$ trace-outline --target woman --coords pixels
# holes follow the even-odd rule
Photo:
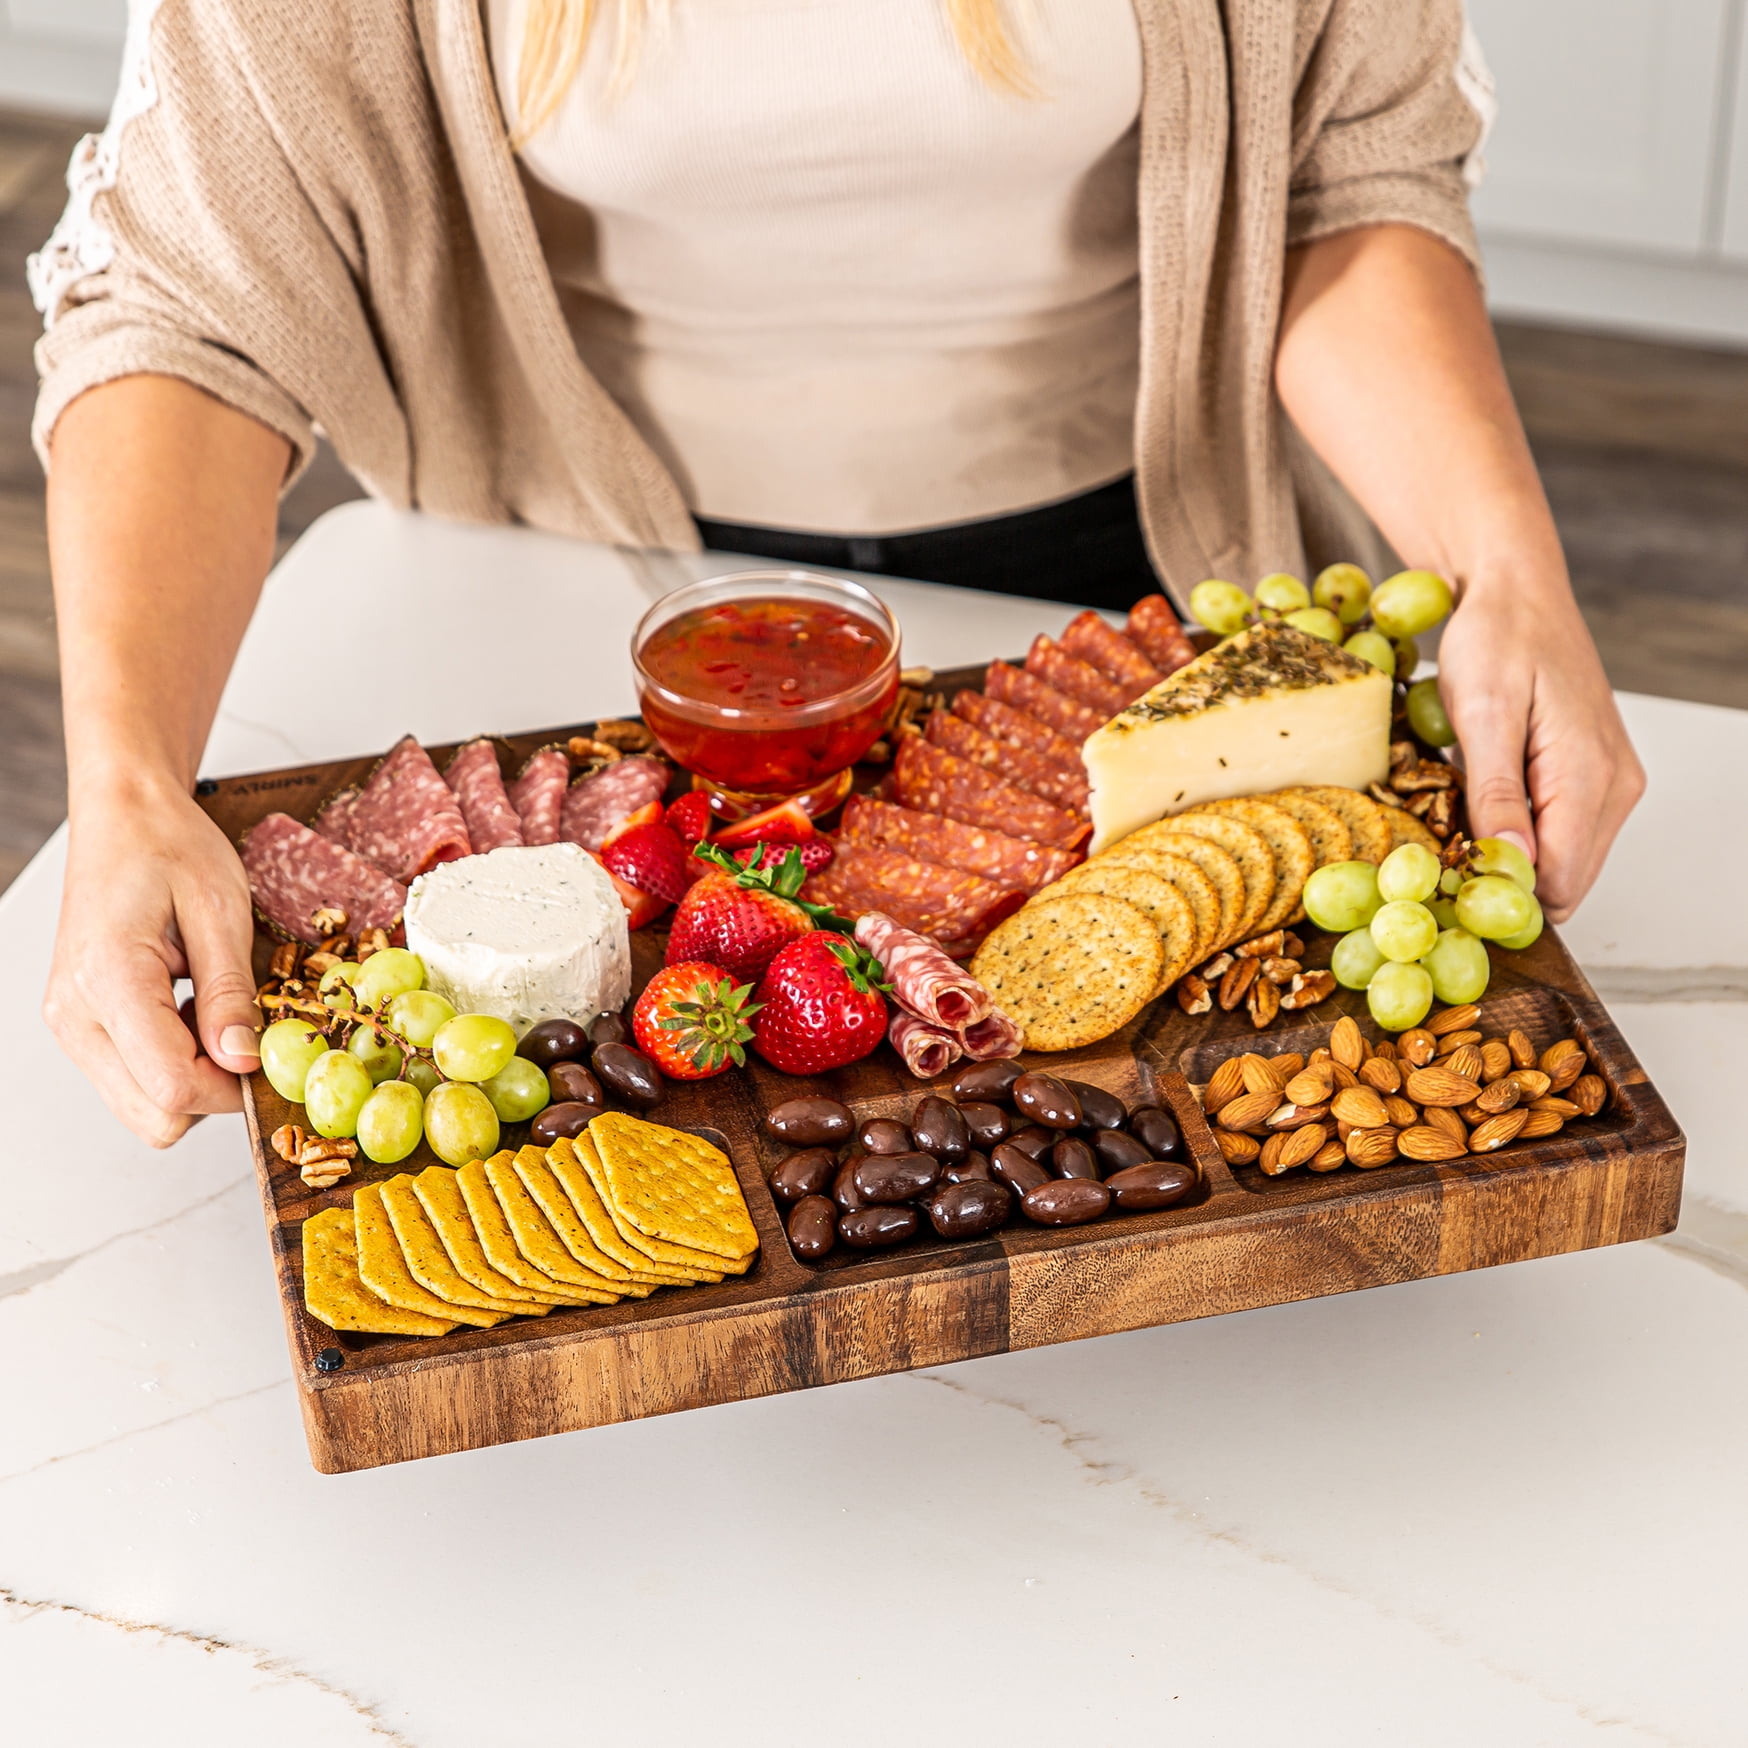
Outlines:
[[[455,518],[524,521],[591,539],[682,548],[712,542],[1124,606],[1152,584],[1146,557],[1180,597],[1203,575],[1256,576],[1381,550],[1356,501],[1392,548],[1461,588],[1440,654],[1448,704],[1467,755],[1474,824],[1532,847],[1555,919],[1577,904],[1643,783],[1583,624],[1489,334],[1463,180],[1481,126],[1462,89],[1460,0],[902,0],[411,0],[399,7],[316,0],[288,15],[267,0],[166,0],[136,7],[127,74],[107,133],[75,156],[68,216],[32,269],[46,320],[37,436],[49,473],[69,756],[71,843],[48,1020],[124,1121],[156,1145],[239,1098],[233,1075],[255,1065],[248,893],[234,854],[188,797],[217,697],[271,556],[276,495],[307,459],[318,426],[373,493]],[[176,1017],[170,979],[195,981],[203,1058]]]

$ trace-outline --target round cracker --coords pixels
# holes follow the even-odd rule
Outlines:
[[[1220,913],[1216,930],[1202,945],[1203,958],[1212,954],[1235,935],[1245,910],[1247,890],[1240,867],[1231,854],[1212,840],[1175,829],[1175,821],[1167,819],[1137,830],[1092,859],[1126,860],[1141,852],[1160,852],[1183,857],[1197,867],[1215,888]]]
[[[1438,856],[1444,847],[1434,833],[1417,817],[1400,807],[1387,807],[1380,805],[1379,809],[1392,834],[1392,849],[1407,843],[1418,844]]]
[[[1207,874],[1186,855],[1143,848],[1125,851],[1102,859],[1159,875],[1175,886],[1190,904],[1196,925],[1196,939],[1194,963],[1198,964],[1213,954],[1222,935],[1222,905],[1219,892]],[[1242,884],[1240,876],[1233,890],[1241,892]],[[1219,849],[1209,843],[1206,848]]]
[[[1334,785],[1299,786],[1290,792],[1307,796],[1329,807],[1340,816],[1349,829],[1353,839],[1352,858],[1378,864],[1388,854],[1392,846],[1390,831],[1381,809],[1370,797],[1356,790]]]
[[[1023,1029],[1025,1049],[1044,1051],[1068,1050],[1098,1042],[1131,1021],[1151,999],[1166,959],[1160,933],[1145,912],[1125,900],[1088,891],[1043,895],[996,927],[978,950],[970,969],[998,1006]]]
[[[1102,893],[1132,903],[1147,914],[1160,933],[1165,961],[1153,996],[1160,995],[1196,964],[1199,937],[1194,910],[1185,895],[1170,880],[1142,867],[1117,862],[1098,861],[1083,863],[1057,882],[1049,891],[1078,891]]]
[[[1277,886],[1275,857],[1266,838],[1254,827],[1229,816],[1192,810],[1174,817],[1173,823],[1181,830],[1207,838],[1224,847],[1239,865],[1246,889],[1246,905],[1236,932],[1223,944],[1229,946],[1254,938],[1261,930],[1262,920],[1273,904]]]
[[[1253,827],[1264,837],[1275,860],[1275,890],[1273,900],[1255,929],[1260,935],[1282,926],[1298,908],[1304,884],[1318,864],[1310,836],[1288,812],[1259,797],[1229,799],[1207,804],[1197,811],[1225,814]]]
[[[1301,792],[1283,790],[1258,797],[1292,816],[1310,836],[1317,867],[1354,859],[1354,836],[1341,816],[1324,803]]]

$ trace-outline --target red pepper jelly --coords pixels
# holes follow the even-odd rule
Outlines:
[[[736,812],[742,802],[802,794],[823,810],[827,788],[835,788],[883,731],[898,687],[897,627],[879,600],[857,585],[797,572],[757,572],[692,585],[659,602],[639,628],[633,650],[645,722],[667,752],[694,775],[726,793],[723,811]]]

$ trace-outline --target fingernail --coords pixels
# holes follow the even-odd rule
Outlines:
[[[1521,833],[1512,829],[1508,829],[1493,834],[1503,841],[1511,844],[1533,860],[1534,854],[1527,838]]]
[[[220,1037],[220,1053],[224,1056],[254,1058],[259,1058],[259,1040],[253,1029],[242,1025],[233,1025],[226,1028]]]

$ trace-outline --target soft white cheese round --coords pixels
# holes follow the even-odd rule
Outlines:
[[[607,872],[579,845],[560,843],[534,847],[509,847],[443,864],[413,880],[404,914],[407,946],[425,962],[428,986],[464,1013],[488,1013],[507,1020],[518,1032],[546,1019],[569,1018],[584,1022],[623,1006],[630,991],[630,947],[626,914]]]

